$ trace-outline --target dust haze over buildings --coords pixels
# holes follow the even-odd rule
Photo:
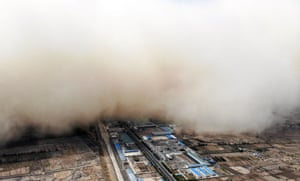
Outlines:
[[[236,0],[224,1],[216,0],[210,1],[150,0],[102,0],[98,1],[68,0],[27,0],[0,1],[0,140],[7,140],[16,135],[26,126],[34,126],[43,132],[51,132],[58,133],[67,131],[74,126],[88,124],[100,117],[132,117],[136,118],[153,117],[174,121],[185,126],[189,126],[199,131],[260,131],[272,124],[280,116],[288,114],[299,106],[300,80],[300,2],[296,0],[256,0],[242,1]]]

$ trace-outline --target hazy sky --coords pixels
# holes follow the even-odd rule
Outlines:
[[[299,106],[300,40],[300,1],[296,0],[205,0],[201,1],[167,0],[94,0],[90,1],[78,0],[11,0],[0,1],[0,139],[6,140],[20,132],[23,128],[29,125],[37,126],[40,131],[64,132],[76,125],[88,124],[99,118],[108,117],[129,117],[133,118],[154,117],[170,120],[194,128],[198,131],[261,131],[282,116],[288,114]]]

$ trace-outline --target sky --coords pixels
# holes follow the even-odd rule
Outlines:
[[[97,0],[86,1],[80,0],[12,0],[0,2],[0,122],[0,140],[5,141],[18,136],[27,126],[34,126],[42,133],[62,133],[70,131],[73,127],[90,124],[97,120],[108,118],[141,119],[150,117],[174,122],[185,127],[194,129],[199,132],[259,132],[279,121],[299,107],[300,39],[300,2],[296,0],[230,0],[226,1],[218,0],[187,1],[179,0]]]

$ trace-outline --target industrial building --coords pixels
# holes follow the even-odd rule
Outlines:
[[[201,158],[195,151],[188,147],[180,140],[174,135],[174,131],[172,127],[164,125],[163,126],[153,123],[146,123],[152,126],[138,127],[138,129],[133,128],[135,132],[151,150],[155,154],[158,159],[164,163],[167,168],[171,171],[176,178],[179,177],[184,180],[197,179],[211,178],[220,176],[214,171],[214,166],[207,160]],[[136,123],[132,123],[133,125]]]
[[[157,181],[161,181],[162,177],[150,163],[146,158],[133,140],[126,132],[122,125],[116,124],[114,123],[109,126],[109,133],[112,144],[113,143],[118,159],[120,160],[119,165],[123,170],[124,177],[131,181],[145,181],[149,180]],[[123,130],[120,132],[115,132],[116,130]]]

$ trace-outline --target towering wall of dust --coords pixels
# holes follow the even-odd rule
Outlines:
[[[125,0],[42,0],[11,0],[0,2],[0,136],[2,141],[16,135],[27,125],[35,125],[41,130],[58,132],[67,130],[74,125],[89,123],[99,117],[158,117],[191,126],[200,131],[259,131],[270,125],[279,116],[287,114],[299,105],[300,63],[300,2],[296,0],[249,0],[244,1],[234,0],[225,1],[217,0]]]

